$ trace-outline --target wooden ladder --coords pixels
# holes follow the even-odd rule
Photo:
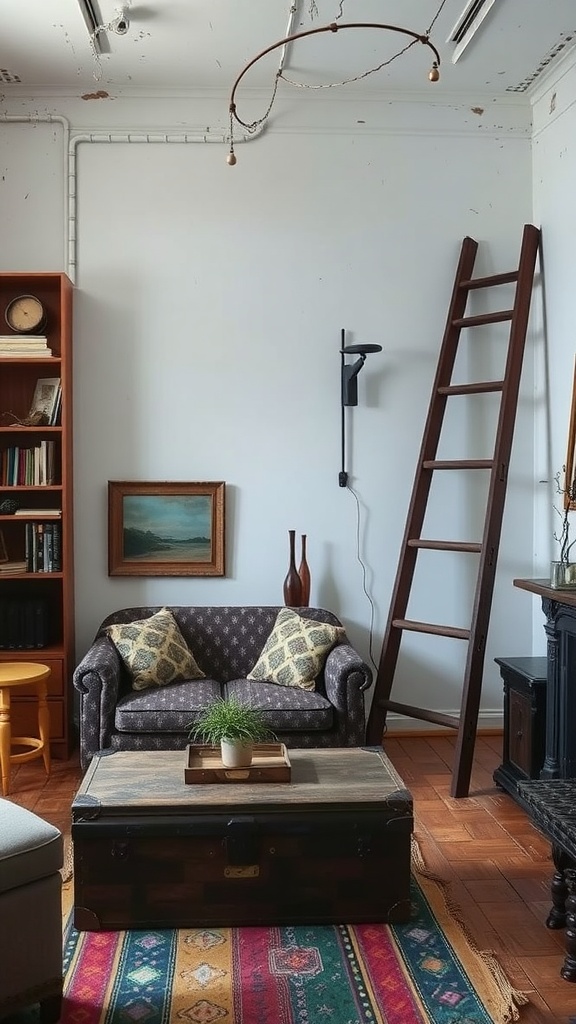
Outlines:
[[[518,268],[510,272],[472,279],[478,243],[468,236],[463,240],[415,476],[367,728],[367,743],[379,745],[382,741],[388,710],[454,729],[458,732],[452,776],[451,796],[458,797],[468,796],[479,710],[486,641],[490,615],[518,396],[540,233],[536,226],[524,225]],[[459,717],[416,707],[390,700],[403,630],[436,635],[468,641],[468,648]],[[480,554],[470,629],[465,629],[410,620],[405,618],[419,549]],[[434,471],[489,470],[490,478],[482,541],[478,543],[423,539],[421,534]],[[501,391],[499,415],[492,459],[441,461],[436,459],[448,397]],[[462,329],[511,321],[504,379],[468,384],[451,384],[452,376]],[[464,315],[470,291],[516,282],[513,309],[470,316]]]

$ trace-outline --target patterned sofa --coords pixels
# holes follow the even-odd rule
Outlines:
[[[79,693],[80,762],[85,769],[96,752],[107,749],[123,750],[185,749],[189,728],[202,709],[219,696],[236,696],[263,710],[268,724],[278,740],[290,747],[333,747],[362,745],[365,740],[364,692],[372,685],[372,671],[348,641],[344,629],[329,654],[312,690],[247,679],[273,628],[280,606],[209,606],[203,607],[169,606],[181,633],[207,678],[172,683],[143,690],[132,690],[130,677],[113,642],[104,630],[109,625],[147,618],[160,611],[160,606],[123,608],[108,616],[102,623],[89,650],[75,670],[72,682]],[[295,609],[304,618],[341,626],[337,617],[327,610],[315,608]]]

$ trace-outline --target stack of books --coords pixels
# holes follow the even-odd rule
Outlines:
[[[28,521],[25,527],[25,557],[26,571],[34,573],[51,572],[58,572],[62,571],[61,550],[62,540],[61,525],[60,521],[44,522],[35,522]]]
[[[5,574],[9,575],[23,573],[27,572],[27,562],[24,560],[10,560],[8,561],[0,562],[0,575]]]
[[[0,335],[0,358],[23,358],[30,357],[34,358],[49,357],[52,355],[52,351],[48,346],[47,341],[47,337],[43,335]]]
[[[37,446],[31,447],[10,446],[0,451],[0,486],[27,486],[52,485],[56,482],[55,475],[55,454],[56,450],[54,441],[42,439]]]
[[[48,644],[49,628],[49,613],[48,602],[44,599],[31,599],[1,598],[0,603],[0,649],[31,649],[44,647]]]

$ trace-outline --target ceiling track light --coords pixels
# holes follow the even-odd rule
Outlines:
[[[102,21],[96,0],[78,0],[79,7],[83,15],[94,51],[97,55],[110,52],[109,44],[105,35],[102,31],[103,26]]]

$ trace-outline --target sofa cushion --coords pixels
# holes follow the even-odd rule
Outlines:
[[[317,732],[329,730],[334,726],[334,709],[331,703],[318,692],[305,690],[297,687],[289,687],[270,682],[253,681],[248,679],[238,679],[227,682],[224,689],[226,697],[234,697],[262,711],[266,724],[274,734],[290,732]]]
[[[192,682],[184,681],[174,682],[168,685],[138,692],[131,691],[116,704],[114,720],[115,727],[119,732],[134,733],[175,733],[187,735],[191,725],[202,711],[221,696],[221,685],[214,680],[206,678]]]
[[[131,677],[133,689],[140,690],[154,686],[163,686],[177,679],[195,680],[204,678],[205,674],[197,664],[183,637],[171,611],[163,607],[160,611],[148,618],[137,620],[124,624],[115,624],[107,626],[105,630],[117,649]]]
[[[246,677],[250,680],[271,681],[284,686],[313,690],[316,678],[322,670],[326,658],[329,652],[344,634],[344,628],[305,618],[290,608],[284,608],[279,611],[274,626],[256,663]]]

